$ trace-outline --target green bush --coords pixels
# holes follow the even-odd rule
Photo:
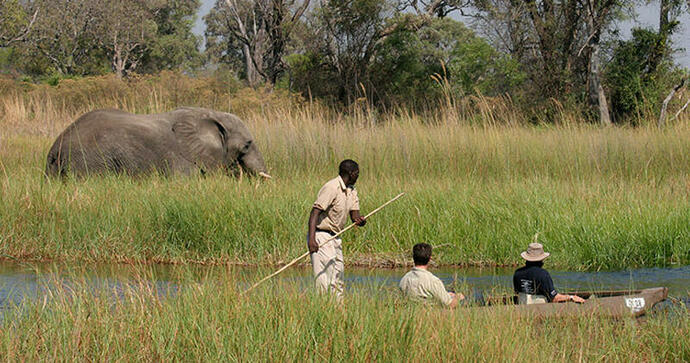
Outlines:
[[[632,40],[619,42],[614,51],[612,60],[605,70],[605,82],[610,90],[611,104],[611,111],[616,122],[621,123],[629,120],[633,123],[638,124],[647,116],[657,116],[662,102],[668,92],[678,80],[681,74],[680,70],[673,64],[671,56],[671,48],[668,43],[668,34],[658,33],[654,30],[634,28]]]
[[[441,85],[449,88],[455,97],[471,94],[498,95],[508,92],[520,84],[525,77],[518,64],[507,55],[501,55],[482,38],[477,36],[461,22],[446,18],[432,20],[429,25],[416,30],[403,27],[383,41],[376,52],[376,58],[370,72],[380,95],[384,103],[413,104],[440,97],[443,93]],[[404,17],[397,21],[402,22],[407,21]]]

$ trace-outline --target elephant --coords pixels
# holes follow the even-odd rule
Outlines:
[[[66,128],[57,138],[49,150],[45,172],[49,176],[82,176],[111,173],[138,175],[156,172],[166,175],[177,173],[190,174],[201,172],[203,174],[222,169],[233,175],[243,173],[270,178],[262,156],[252,136],[240,118],[232,114],[201,108],[182,107],[166,113],[143,115],[130,113],[114,109],[95,110],[84,114]]]

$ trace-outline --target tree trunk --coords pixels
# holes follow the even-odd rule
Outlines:
[[[598,106],[600,124],[604,126],[610,125],[611,123],[607,100],[604,90],[601,84],[600,73],[599,43],[597,42],[592,44],[592,51],[589,70],[589,83],[590,102],[594,108]]]
[[[263,22],[259,27],[255,27],[255,33],[253,41],[253,47],[252,58],[257,80],[257,86],[260,81],[269,81],[266,75],[266,71],[265,66],[263,60],[266,53],[268,44],[267,45],[268,38]],[[273,86],[272,84],[269,86]]]
[[[113,68],[117,77],[120,79],[123,77],[124,73],[124,63],[122,59],[121,50],[121,49],[116,43],[114,47],[113,60]]]
[[[255,88],[258,84],[258,74],[254,65],[253,56],[248,45],[244,43],[243,47],[243,51],[245,60],[245,68],[247,80],[250,87]]]
[[[661,0],[660,3],[660,15],[659,30],[659,34],[661,34],[665,33],[665,29],[669,22],[669,14],[671,7],[670,0]]]
[[[601,30],[595,22],[596,16],[594,12],[593,6],[588,7],[587,28],[591,35],[589,41],[590,53],[588,81],[589,85],[589,97],[591,106],[598,108],[599,118],[600,125],[606,126],[610,125],[611,121],[606,96],[603,88],[601,84],[600,73],[601,64],[600,57],[600,38]]]

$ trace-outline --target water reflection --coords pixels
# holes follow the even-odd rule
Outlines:
[[[63,293],[71,294],[75,289],[86,289],[95,295],[104,294],[112,299],[122,299],[127,291],[146,290],[158,296],[174,296],[180,288],[176,282],[163,278],[159,278],[150,271],[134,268],[126,268],[114,266],[92,269],[55,265],[37,265],[0,263],[0,309],[17,306],[27,300],[40,300]]]

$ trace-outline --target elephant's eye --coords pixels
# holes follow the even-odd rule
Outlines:
[[[242,149],[242,153],[244,154],[248,152],[252,142],[250,139],[249,141],[247,141]]]

